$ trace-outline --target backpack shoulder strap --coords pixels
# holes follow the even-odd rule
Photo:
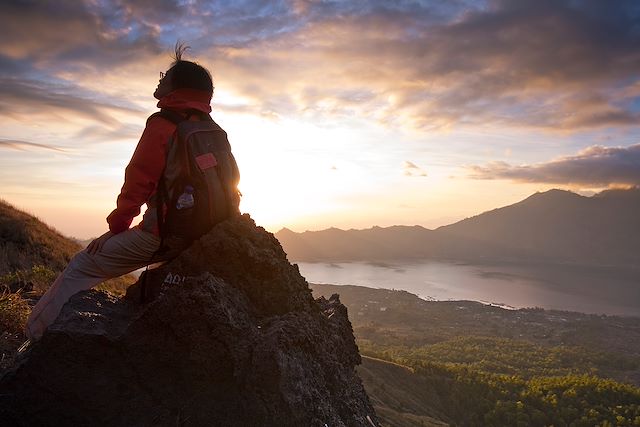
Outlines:
[[[188,119],[174,111],[166,109],[161,109],[161,110],[153,114],[147,119],[147,124],[153,117],[161,117],[177,125]]]
[[[164,170],[163,170],[159,180],[156,193],[157,197],[156,201],[157,205],[157,222],[161,240],[158,251],[161,252],[165,249],[164,244],[164,240],[166,236],[164,205],[171,202],[168,191],[165,179],[165,175],[166,165]],[[161,110],[153,114],[147,119],[147,124],[153,117],[161,117],[173,123],[177,126],[181,123],[188,120],[183,116],[175,111],[164,109]]]

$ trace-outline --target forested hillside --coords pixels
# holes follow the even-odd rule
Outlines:
[[[341,294],[341,301],[347,306],[361,354],[411,368],[396,372],[403,384],[395,386],[393,381],[383,380],[390,368],[384,364],[364,361],[361,374],[368,391],[388,425],[434,425],[432,419],[455,425],[473,426],[618,425],[640,425],[640,318],[604,316],[536,309],[510,310],[467,301],[425,301],[407,292],[351,286],[312,285],[315,295]]]

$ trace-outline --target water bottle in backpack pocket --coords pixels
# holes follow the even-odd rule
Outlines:
[[[186,185],[183,193],[178,197],[176,205],[176,210],[180,210],[192,208],[194,205],[194,198],[193,194],[194,188],[190,185]]]
[[[173,235],[177,237],[188,238],[192,235],[193,220],[195,200],[194,189],[192,185],[186,185],[182,193],[177,199],[175,205],[175,209],[169,209],[168,222],[170,222]]]

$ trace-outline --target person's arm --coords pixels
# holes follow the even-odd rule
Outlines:
[[[156,189],[166,161],[166,145],[175,130],[176,125],[160,117],[154,117],[148,122],[134,153],[125,171],[125,181],[117,200],[117,207],[107,218],[109,229],[114,235],[127,230],[130,226],[132,221],[140,212],[141,206],[146,202]]]

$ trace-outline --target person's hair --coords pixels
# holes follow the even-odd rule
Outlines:
[[[177,42],[174,49],[173,63],[169,71],[171,71],[171,83],[173,89],[187,88],[205,91],[212,95],[214,88],[210,72],[204,67],[194,62],[183,60],[182,57],[185,51],[191,48],[181,42]]]

